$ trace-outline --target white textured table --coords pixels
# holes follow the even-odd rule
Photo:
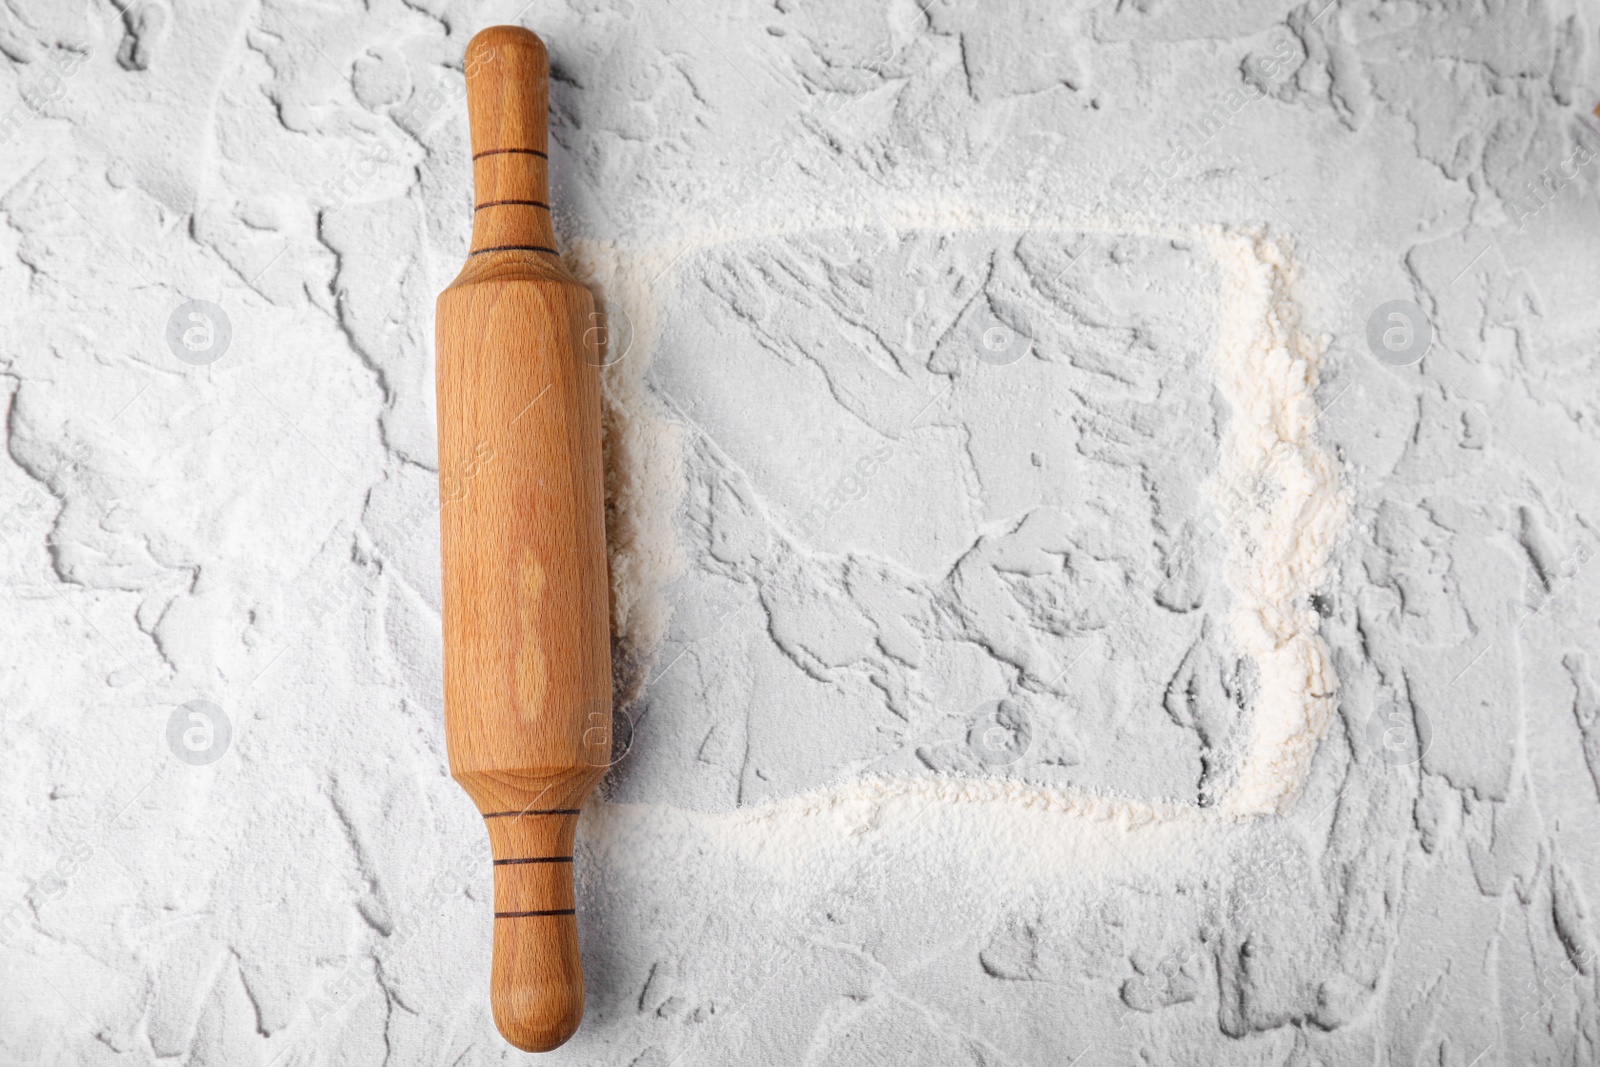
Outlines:
[[[7,455],[0,465],[4,733],[0,786],[0,1064],[461,1064],[518,1061],[487,1015],[490,879],[481,821],[446,772],[441,718],[432,301],[465,255],[471,205],[460,59],[472,31],[518,19],[551,46],[555,218],[563,250],[608,306],[615,364],[606,370],[613,580],[628,747],[583,820],[576,856],[589,1005],[583,1030],[549,1061],[579,1064],[1585,1064],[1600,1059],[1600,687],[1600,386],[1595,13],[1574,7],[1181,3],[623,3],[135,4],[18,2],[0,13],[0,335]]]

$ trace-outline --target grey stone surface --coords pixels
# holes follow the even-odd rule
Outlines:
[[[518,1062],[487,1014],[491,879],[481,821],[447,774],[441,715],[432,301],[464,257],[472,207],[460,60],[473,31],[518,20],[550,43],[557,232],[568,259],[604,301],[615,357],[604,373],[618,682],[632,742],[582,820],[577,861],[589,1013],[554,1063],[1522,1065],[1599,1063],[1600,634],[1592,559],[1600,549],[1600,266],[1595,12],[1578,4],[846,2],[437,2],[76,5],[20,0],[0,10],[0,379],[8,403],[0,491],[5,739],[0,787],[0,1063],[374,1064]]]

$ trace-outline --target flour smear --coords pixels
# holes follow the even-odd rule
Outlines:
[[[1305,783],[1316,747],[1333,715],[1337,684],[1312,598],[1332,580],[1331,558],[1351,509],[1336,457],[1318,442],[1317,390],[1325,343],[1308,334],[1296,296],[1296,267],[1288,244],[1264,230],[1152,226],[1124,220],[1113,226],[1075,225],[1072,233],[1169,237],[1199,243],[1213,255],[1222,276],[1217,342],[1210,361],[1214,384],[1230,409],[1218,468],[1206,490],[1219,518],[1214,533],[1226,543],[1226,576],[1232,604],[1227,620],[1232,647],[1255,663],[1258,689],[1224,793],[1209,807],[999,778],[872,776],[721,815],[695,815],[731,834],[777,835],[795,845],[919,815],[930,805],[991,805],[1133,829],[1172,824],[1220,823],[1290,810]],[[644,384],[650,346],[659,333],[661,277],[732,235],[699,231],[691,239],[622,255],[613,248],[583,245],[574,254],[588,278],[631,316],[633,352],[606,372],[613,579],[617,638],[636,674],[618,688],[634,693],[670,619],[668,584],[683,570],[683,554],[674,541],[670,514],[682,497],[681,427]],[[885,207],[854,222],[951,231],[1014,227],[1019,220],[987,217],[961,205],[924,203],[910,214]],[[773,221],[771,236],[804,231],[793,218]]]

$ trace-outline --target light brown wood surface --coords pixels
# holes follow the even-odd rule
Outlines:
[[[542,41],[527,30],[502,25],[479,32],[468,45],[466,67],[476,203],[471,251],[465,267],[437,301],[437,399],[441,500],[446,732],[452,773],[484,814],[495,863],[495,928],[490,992],[494,1018],[505,1039],[522,1049],[542,1052],[565,1042],[581,1020],[584,998],[577,932],[572,854],[579,809],[609,763],[611,711],[608,583],[595,318],[591,294],[565,271],[557,257],[548,204],[547,116],[548,58]]]

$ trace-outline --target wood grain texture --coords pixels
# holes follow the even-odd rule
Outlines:
[[[472,249],[463,271],[438,298],[436,326],[446,725],[451,771],[485,816],[495,863],[495,929],[490,996],[497,1025],[508,1041],[526,1051],[546,1051],[564,1043],[582,1019],[583,995],[571,857],[579,809],[609,763],[611,710],[609,615],[597,343],[592,296],[557,259],[548,206],[547,111],[548,57],[540,38],[518,27],[492,27],[474,37],[467,50],[467,88],[476,194]]]

